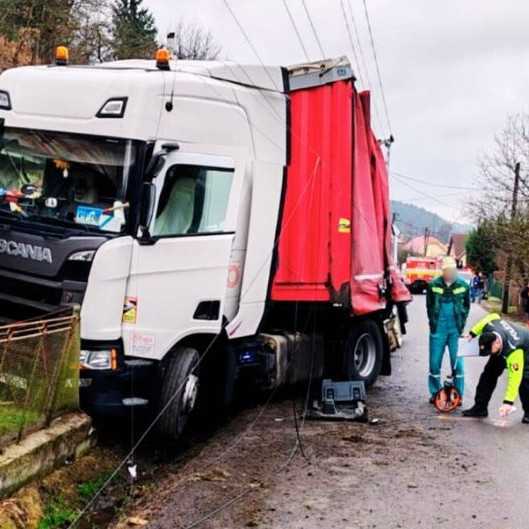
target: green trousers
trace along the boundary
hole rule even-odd
[[[450,357],[450,362],[456,388],[462,397],[464,390],[464,358],[457,357],[459,337],[459,332],[456,323],[453,303],[441,303],[441,310],[437,327],[436,332],[430,334],[429,347],[429,357],[430,371],[428,379],[428,385],[431,396],[433,396],[442,388],[441,372],[442,362],[446,348],[448,348]]]

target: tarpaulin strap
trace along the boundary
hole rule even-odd
[[[380,273],[376,274],[368,274],[358,275],[354,276],[354,279],[357,280],[361,281],[362,280],[366,280],[379,279],[383,277],[383,273]]]

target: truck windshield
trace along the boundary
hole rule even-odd
[[[119,140],[65,133],[13,128],[6,127],[0,137],[0,214],[18,216],[30,221],[34,218],[41,222],[74,225],[90,230],[118,233],[124,230],[127,222],[127,207],[126,196],[128,180],[135,158],[135,144],[130,140]]]

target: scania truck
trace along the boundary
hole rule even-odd
[[[391,329],[396,305],[409,302],[409,294],[392,262],[388,181],[384,157],[371,127],[369,92],[357,92],[351,65],[343,58],[285,67],[262,67],[219,61],[173,61],[166,50],[159,51],[155,60],[131,60],[84,66],[68,65],[65,49],[59,49],[57,64],[14,68],[0,74],[0,315],[4,322],[35,318],[79,304],[81,335],[81,404],[89,413],[106,417],[127,414],[132,410],[164,411],[158,424],[161,434],[177,439],[200,401],[214,409],[230,402],[237,384],[244,382],[266,389],[328,375],[373,383],[380,374],[390,374]]]

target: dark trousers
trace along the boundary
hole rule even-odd
[[[498,379],[502,374],[506,367],[506,361],[504,357],[500,355],[490,355],[487,363],[481,375],[476,389],[475,402],[476,406],[486,410],[497,384]],[[526,371],[519,390],[519,394],[525,414],[529,416],[529,377],[526,369]]]

